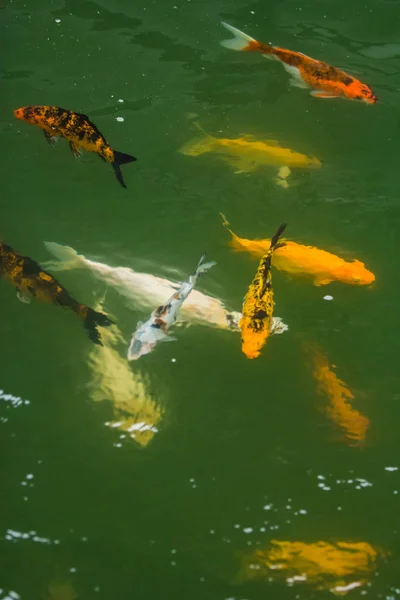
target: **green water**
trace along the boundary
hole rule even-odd
[[[173,268],[183,280],[205,250],[218,264],[197,284],[199,289],[222,299],[231,310],[238,310],[258,264],[246,254],[232,254],[218,212],[224,212],[239,235],[249,238],[269,237],[281,221],[288,221],[287,237],[364,262],[377,276],[371,288],[332,284],[323,288],[274,270],[276,312],[289,326],[289,332],[271,339],[258,360],[249,362],[241,352],[238,333],[196,326],[177,331],[178,342],[163,345],[128,368],[146,382],[150,402],[162,412],[153,439],[144,447],[105,424],[113,418],[112,401],[94,402],[89,391],[95,376],[90,358],[94,348],[75,316],[47,304],[18,302],[12,284],[1,280],[1,390],[28,402],[15,406],[3,398],[0,407],[2,449],[0,598],[73,600],[73,590],[81,600],[171,599],[176,600],[289,600],[333,597],[323,574],[318,583],[290,582],[285,578],[298,573],[267,569],[253,581],[239,574],[243,557],[257,550],[267,551],[271,541],[368,543],[378,554],[368,574],[345,579],[367,583],[348,592],[350,598],[399,598],[399,472],[384,469],[399,466],[398,287],[398,198],[399,6],[395,1],[309,2],[170,1],[5,0],[2,4],[3,37],[1,102],[3,179],[1,239],[39,262],[51,259],[42,242],[48,240],[71,246],[86,256],[114,266],[127,266],[165,277]],[[375,107],[342,100],[316,100],[305,90],[292,88],[281,64],[226,50],[218,43],[227,36],[219,21],[225,20],[263,41],[299,51],[343,68],[371,86],[381,101]],[[282,145],[323,160],[320,170],[293,170],[287,191],[275,185],[273,168],[237,175],[213,154],[189,158],[177,150],[196,134],[193,114],[208,132],[233,139],[243,133],[279,140]],[[36,104],[55,105],[88,114],[115,149],[136,155],[139,162],[122,167],[128,191],[118,186],[110,167],[89,153],[74,161],[64,140],[51,149],[38,129],[13,119],[14,108]],[[304,351],[304,342],[316,343],[355,395],[351,405],[370,421],[364,441],[354,444],[327,411],[329,399],[320,393]],[[56,275],[76,299],[94,306],[106,287],[87,270],[73,270]],[[127,341],[144,313],[110,287],[105,303]]]

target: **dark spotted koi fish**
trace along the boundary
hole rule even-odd
[[[14,116],[18,119],[37,126],[42,129],[46,140],[50,145],[54,145],[58,137],[63,137],[68,141],[72,153],[75,158],[80,156],[82,149],[98,154],[100,158],[113,166],[116,177],[119,183],[126,189],[121,170],[120,165],[136,161],[136,157],[113,150],[98,129],[89,119],[87,115],[77,113],[53,106],[28,106],[14,110]]]
[[[279,319],[273,317],[274,307],[274,297],[272,285],[271,264],[274,251],[286,244],[278,240],[286,228],[286,224],[281,224],[271,240],[269,249],[260,262],[255,276],[244,299],[242,314],[242,318],[239,324],[242,334],[242,352],[250,359],[257,358],[270,335],[285,331],[289,328]]]
[[[102,345],[101,338],[96,326],[110,326],[113,322],[108,316],[74,300],[63,286],[51,275],[42,269],[40,265],[30,258],[17,253],[9,246],[0,241],[0,275],[9,281],[17,290],[17,296],[23,302],[30,303],[32,296],[44,302],[51,303],[73,311],[82,320],[91,340],[97,344]]]
[[[206,254],[203,254],[194,272],[169,299],[166,303],[160,306],[153,311],[149,319],[145,323],[138,322],[136,330],[132,336],[128,352],[128,360],[137,360],[143,355],[150,353],[155,347],[158,342],[167,341],[173,341],[177,339],[169,335],[169,329],[175,324],[179,312],[183,303],[187,298],[193,289],[199,276],[217,263],[213,261],[205,263]]]
[[[220,42],[224,47],[239,51],[251,51],[261,53],[264,57],[280,61],[285,69],[292,76],[291,85],[303,88],[312,88],[311,95],[318,98],[336,98],[341,97],[354,100],[359,100],[373,105],[378,99],[369,86],[361,82],[352,76],[337,68],[320,61],[311,58],[301,53],[266,44],[261,43],[234,27],[224,22],[221,24],[236,37]]]

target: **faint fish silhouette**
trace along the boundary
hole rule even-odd
[[[321,167],[321,162],[316,158],[310,157],[288,148],[283,148],[278,141],[257,139],[252,135],[244,134],[238,138],[219,138],[209,135],[197,122],[193,122],[195,126],[202,132],[203,136],[190,141],[180,148],[179,152],[188,156],[198,156],[206,153],[213,152],[226,163],[235,169],[235,173],[252,173],[261,167],[270,166],[279,168],[274,182],[287,189],[288,185],[287,179],[291,173],[290,168],[300,168]]]
[[[320,541],[309,543],[297,541],[272,540],[267,548],[258,550],[245,554],[242,558],[242,567],[236,578],[236,583],[253,580],[284,579],[291,587],[295,584],[309,585],[319,590],[326,589],[336,595],[344,595],[353,589],[365,586],[373,575],[376,569],[376,560],[379,554],[383,557],[384,553],[366,542],[347,542],[343,541],[333,542]]]
[[[48,585],[46,593],[42,596],[43,600],[78,600],[78,595],[71,582],[58,580],[52,580]]]
[[[88,387],[91,400],[96,402],[103,401],[108,401],[112,404],[113,417],[105,424],[125,434],[143,447],[147,446],[158,431],[158,426],[163,414],[162,408],[151,396],[149,382],[139,370],[132,371],[125,357],[126,353],[126,343],[117,325],[112,325],[111,327],[102,331],[103,347],[98,347],[99,351],[95,350],[90,352],[88,359],[88,363],[92,373],[92,379]],[[124,355],[121,355],[117,348],[119,344],[124,348]],[[96,306],[101,307],[104,302],[104,297]]]
[[[328,398],[330,403],[324,410],[332,421],[340,427],[346,438],[350,441],[360,442],[365,440],[367,432],[370,422],[368,418],[351,406],[350,402],[354,399],[354,396],[348,387],[346,383],[339,379],[333,370],[334,365],[330,365],[326,356],[316,343],[306,342],[303,345],[304,350],[311,358],[313,366],[313,376],[317,383],[317,389],[320,394]]]

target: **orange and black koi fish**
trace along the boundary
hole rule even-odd
[[[117,180],[126,189],[121,170],[120,165],[138,160],[133,156],[113,150],[97,128],[89,119],[87,115],[77,113],[53,106],[28,106],[14,110],[14,116],[18,119],[40,127],[43,131],[46,141],[52,146],[60,136],[68,140],[71,151],[74,157],[79,157],[82,149],[96,153],[99,157],[113,166]]]
[[[220,42],[224,47],[239,51],[248,51],[259,52],[266,58],[280,61],[285,69],[292,76],[292,85],[303,88],[312,88],[311,95],[318,98],[332,98],[343,97],[348,99],[364,101],[369,104],[377,103],[377,98],[370,87],[343,71],[320,61],[311,58],[301,53],[266,44],[261,43],[232,26],[224,22],[221,24],[236,37]]]
[[[33,296],[44,302],[51,303],[71,310],[76,313],[83,323],[91,340],[97,344],[102,345],[101,338],[96,326],[110,326],[113,322],[108,316],[74,300],[63,286],[51,275],[42,269],[38,263],[33,260],[14,251],[11,247],[0,241],[0,275],[9,281],[17,290],[17,296],[23,302],[30,303],[31,297]]]

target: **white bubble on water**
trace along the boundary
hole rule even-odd
[[[124,122],[124,117],[119,116],[115,118],[117,119],[116,120],[119,122]]]

